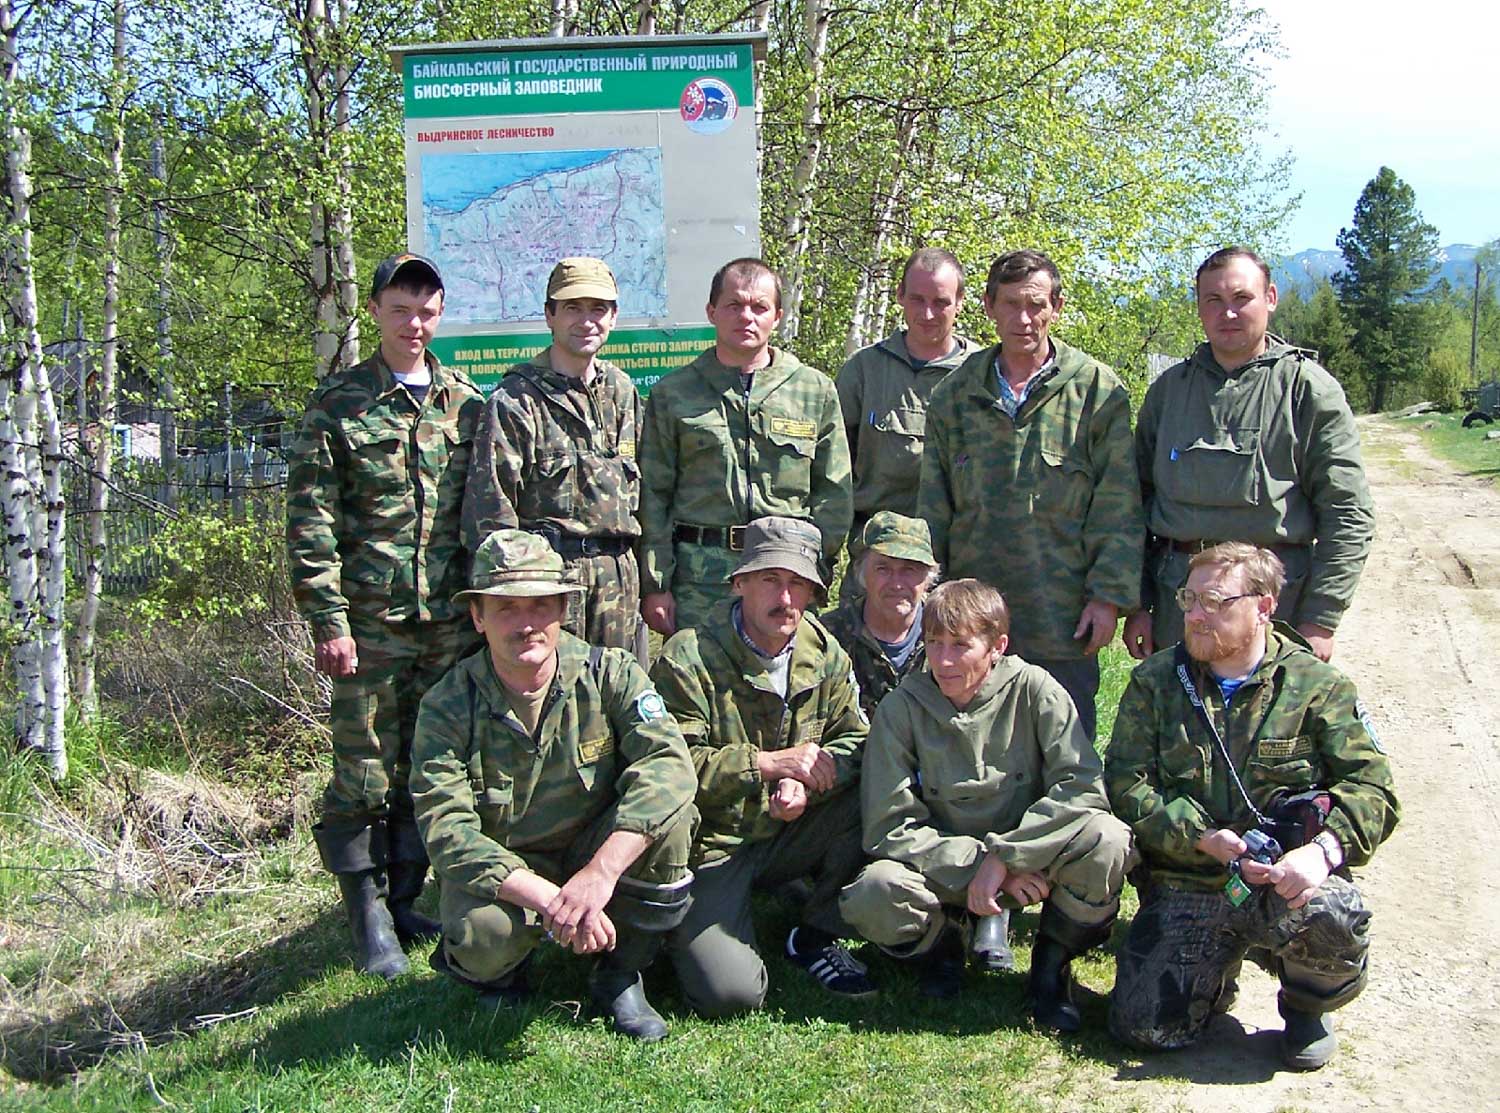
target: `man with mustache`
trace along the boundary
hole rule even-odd
[[[568,596],[583,590],[567,575],[562,558],[537,534],[510,529],[493,532],[478,549],[470,588],[456,595],[487,646],[461,661],[426,695],[418,719],[411,785],[421,832],[441,884],[442,943],[432,957],[434,968],[479,991],[486,1004],[506,1007],[529,997],[525,961],[545,938],[576,954],[597,956],[590,978],[590,996],[621,1034],[650,1043],[666,1036],[666,1025],[645,997],[641,974],[656,954],[664,934],[681,922],[689,903],[688,856],[695,822],[693,766],[677,726],[629,651],[591,646],[560,629]]]
[[[1132,876],[1142,900],[1119,958],[1109,1023],[1116,1037],[1150,1051],[1185,1047],[1199,1038],[1212,1016],[1233,1004],[1239,962],[1248,953],[1280,979],[1281,1058],[1293,1070],[1323,1067],[1338,1045],[1328,1014],[1357,996],[1366,983],[1369,915],[1347,869],[1366,863],[1399,821],[1390,766],[1351,681],[1316,656],[1294,629],[1273,621],[1286,573],[1278,557],[1267,548],[1234,542],[1196,553],[1176,600],[1186,623],[1183,643],[1156,654],[1135,670],[1121,703],[1105,763],[1105,780],[1115,814],[1132,826],[1145,867]],[[1258,834],[1270,833],[1280,846],[1257,853]]]
[[[540,354],[511,368],[491,395],[470,464],[464,507],[465,536],[474,545],[496,528],[520,528],[540,534],[561,555],[585,591],[571,596],[566,630],[589,643],[634,650],[639,619],[639,577],[635,553],[639,483],[636,455],[641,396],[628,374],[599,357],[617,320],[619,295],[611,270],[600,258],[576,257],[558,261],[548,278],[544,314],[553,340]]]
[[[715,328],[715,345],[687,366],[670,373],[653,387],[646,403],[641,439],[642,614],[650,627],[665,636],[701,624],[727,594],[729,577],[744,546],[748,522],[768,514],[809,519],[822,533],[822,575],[829,575],[852,520],[849,454],[836,391],[828,377],[770,342],[782,315],[780,278],[762,259],[741,258],[722,266],[711,281],[706,315]]]
[[[1047,670],[1073,698],[1088,737],[1094,738],[1099,674],[1097,652],[1113,638],[1119,614],[1133,610],[1138,600],[1143,540],[1139,491],[1132,461],[1128,395],[1110,368],[1049,335],[1065,303],[1058,268],[1045,254],[1024,249],[1001,256],[990,268],[984,298],[986,312],[996,325],[1000,343],[975,353],[934,390],[928,414],[917,511],[931,526],[934,553],[950,579],[973,577],[999,588],[1011,609],[1011,651]]]
[[[761,1007],[769,985],[765,964],[756,949],[750,893],[809,877],[813,886],[799,923],[785,940],[785,954],[830,993],[854,999],[876,994],[865,969],[838,942],[851,933],[839,913],[838,894],[863,863],[857,783],[866,725],[848,655],[807,610],[827,592],[818,563],[823,543],[816,526],[804,521],[770,515],[748,524],[742,558],[731,576],[732,597],[719,604],[704,621],[671,637],[652,670],[653,679],[686,738],[698,776],[697,803],[703,818],[694,848],[695,892],[693,908],[672,937],[671,952],[685,996],[700,1015],[723,1016]]]
[[[1183,623],[1172,594],[1182,585],[1191,555],[1222,540],[1240,540],[1274,549],[1289,575],[1276,617],[1292,624],[1324,661],[1331,659],[1336,628],[1352,597],[1374,534],[1373,506],[1363,472],[1357,428],[1340,384],[1315,362],[1317,354],[1292,347],[1267,331],[1278,300],[1268,264],[1251,250],[1233,245],[1213,253],[1200,266],[1195,281],[1198,311],[1207,339],[1187,360],[1168,369],[1149,387],[1136,426],[1135,455],[1152,543],[1143,579],[1144,609],[1127,619],[1123,635],[1128,650],[1139,660],[1179,639]]]
[[[427,348],[442,318],[445,285],[432,261],[401,253],[383,260],[373,272],[368,309],[379,327],[379,349],[350,370],[329,374],[312,393],[293,449],[287,485],[287,544],[293,596],[313,634],[316,668],[333,680],[330,716],[334,768],[313,833],[325,868],[336,875],[353,936],[358,970],[390,979],[409,968],[401,945],[437,934],[438,924],[414,910],[429,866],[414,823],[407,781],[414,724],[421,695],[476,641],[472,627],[449,600],[467,581],[469,555],[460,539],[460,514],[469,455],[484,398],[469,377],[441,366]]]

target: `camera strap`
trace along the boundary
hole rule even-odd
[[[1243,800],[1259,824],[1266,824],[1271,821],[1255,805],[1240,779],[1229,751],[1200,696],[1190,674],[1190,659],[1184,644],[1179,642],[1175,649],[1174,660],[1176,674],[1184,691],[1223,758],[1229,773]]]

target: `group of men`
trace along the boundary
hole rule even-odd
[[[850,358],[834,381],[771,343],[782,313],[780,279],[761,259],[734,259],[712,276],[707,307],[714,345],[641,398],[626,374],[599,357],[618,316],[619,290],[602,260],[565,258],[550,275],[544,309],[551,345],[505,375],[489,399],[426,351],[443,309],[443,279],[430,259],[398,254],[376,267],[368,309],[380,327],[380,350],[314,392],[294,453],[287,526],[295,595],[314,632],[317,666],[333,678],[334,773],[314,836],[343,893],[361,969],[391,978],[408,968],[403,945],[440,935],[432,965],[498,1004],[525,998],[530,955],[544,940],[595,957],[590,995],[623,1034],[650,1041],[667,1034],[640,976],[664,946],[690,1006],[708,1017],[759,1007],[769,985],[750,910],[755,889],[796,890],[801,908],[783,952],[831,994],[872,997],[877,979],[840,941],[860,936],[916,968],[925,994],[959,992],[970,953],[987,970],[1009,970],[1008,912],[1043,905],[1027,989],[1039,1025],[1076,1031],[1069,962],[1108,937],[1127,872],[1143,896],[1120,957],[1110,1029],[1139,1048],[1184,1047],[1229,1003],[1246,954],[1279,974],[1287,1064],[1321,1067],[1337,1044],[1326,1016],[1364,986],[1367,912],[1349,878],[1397,822],[1389,767],[1351,685],[1327,661],[1374,530],[1354,424],[1338,384],[1305,353],[1267,333],[1277,294],[1264,261],[1241,247],[1215,252],[1195,278],[1207,343],[1151,385],[1132,436],[1128,394],[1110,368],[1049,335],[1065,303],[1058,268],[1039,251],[1009,252],[990,267],[982,302],[1000,341],[982,349],[955,333],[966,284],[953,254],[927,247],[907,259],[896,292],[907,326]],[[1103,763],[1094,750],[1097,656],[1125,616],[1125,645],[1139,659]],[[414,911],[429,862],[441,881],[440,923]],[[850,558],[838,607],[818,619],[845,544]],[[666,639],[648,675],[643,623]]]

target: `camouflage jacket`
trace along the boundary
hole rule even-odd
[[[730,618],[733,600],[724,601],[704,626],[681,631],[667,641],[651,675],[686,738],[698,776],[697,804],[702,817],[694,860],[713,861],[727,856],[742,844],[769,839],[783,824],[769,814],[770,783],[763,781],[757,769],[757,754],[813,741],[830,753],[836,765],[835,794],[857,783],[861,748],[868,728],[848,657],[815,618],[805,617],[796,632],[785,701],[772,687],[765,664],[744,642]],[[814,794],[810,807],[827,798]]]
[[[836,388],[853,459],[853,495],[856,520],[863,520],[884,509],[915,517],[928,402],[934,388],[978,347],[966,338],[957,337],[957,349],[950,355],[915,368],[906,345],[906,330],[897,330],[886,338],[853,354],[837,373]]]
[[[613,365],[599,360],[590,385],[550,369],[550,347],[528,362],[512,366],[490,397],[470,463],[464,506],[464,536],[472,549],[495,528],[533,528],[545,522],[569,536],[638,537],[639,472],[636,461],[637,431],[642,402],[630,377]]]
[[[294,445],[287,484],[287,540],[293,595],[317,642],[350,635],[349,613],[384,622],[447,620],[458,613],[449,597],[468,585],[468,552],[460,542],[460,517],[471,446],[483,409],[483,396],[466,375],[444,368],[428,353],[433,382],[421,406],[396,380],[378,352],[347,371],[329,376],[313,391]]]
[[[877,711],[865,749],[861,783],[865,849],[874,856],[902,861],[945,888],[964,890],[985,853],[994,853],[1012,870],[1039,870],[1051,865],[1077,831],[1077,820],[1108,809],[1100,760],[1089,743],[1068,693],[1042,669],[1008,655],[996,663],[969,707],[958,713],[928,671],[909,675]]]
[[[850,657],[859,688],[861,705],[867,716],[873,716],[876,708],[888,693],[908,674],[922,671],[925,665],[925,647],[920,637],[901,671],[897,671],[877,639],[866,628],[863,617],[864,595],[848,598],[833,611],[819,618],[824,626]]]
[[[995,366],[997,345],[974,354],[935,390],[929,409],[918,512],[930,525],[934,551],[947,579],[973,576],[999,588],[1011,609],[1011,648],[1023,656],[1042,659],[1077,659],[1082,645],[1072,635],[1086,602],[1101,599],[1129,612],[1138,605],[1144,538],[1137,480],[1132,466],[1128,395],[1108,367],[1055,340],[1057,366],[1050,378],[1037,385],[1013,421],[1000,406]]]
[[[670,590],[675,564],[672,536],[673,522],[704,526],[744,525],[758,517],[775,514],[811,520],[821,529],[825,554],[831,566],[852,522],[849,455],[835,390],[829,378],[782,350],[773,349],[773,363],[755,372],[748,399],[742,390],[740,372],[719,362],[711,348],[690,364],[665,376],[652,389],[645,405],[640,450],[641,471],[642,589],[645,593]]]
[[[1343,847],[1348,865],[1364,865],[1400,818],[1390,766],[1372,731],[1351,681],[1332,666],[1320,661],[1290,628],[1278,623],[1269,633],[1264,659],[1225,709],[1219,687],[1205,666],[1194,663],[1190,675],[1227,748],[1248,794],[1263,812],[1274,793],[1324,788],[1331,792],[1335,804],[1327,825]],[[1193,846],[1205,832],[1226,827],[1242,833],[1255,823],[1205,726],[1189,700],[1175,671],[1174,649],[1155,654],[1134,671],[1121,702],[1105,761],[1106,782],[1115,814],[1132,826],[1145,863],[1155,878],[1183,888],[1214,890],[1227,882],[1228,870]]]
[[[1373,504],[1363,472],[1357,427],[1339,383],[1314,361],[1314,355],[1272,337],[1266,354],[1230,374],[1219,367],[1208,344],[1200,345],[1191,358],[1168,369],[1148,389],[1137,423],[1135,450],[1148,527],[1156,536],[1184,540],[1238,540],[1267,545],[1314,543],[1310,571],[1293,624],[1314,623],[1334,630],[1352,597],[1374,534]]]
[[[590,646],[563,631],[558,644],[558,669],[533,738],[515,715],[485,648],[459,661],[421,700],[412,755],[411,787],[417,822],[435,871],[444,883],[492,900],[511,870],[526,867],[519,851],[561,852],[610,806],[616,806],[615,829],[656,837],[692,806],[695,783],[691,761],[678,728],[632,655],[616,648],[603,650],[597,667],[589,663]]]

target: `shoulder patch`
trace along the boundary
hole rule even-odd
[[[860,685],[854,669],[852,663],[847,677],[854,694],[854,707],[864,725],[868,727],[870,721],[864,710]]]
[[[647,689],[638,696],[635,702],[637,713],[641,720],[648,722],[664,718],[667,713],[663,699],[655,689]]]
[[[1386,754],[1383,745],[1367,707],[1362,699],[1357,698],[1355,704],[1355,711],[1357,716],[1369,735],[1372,743],[1378,752]]]

